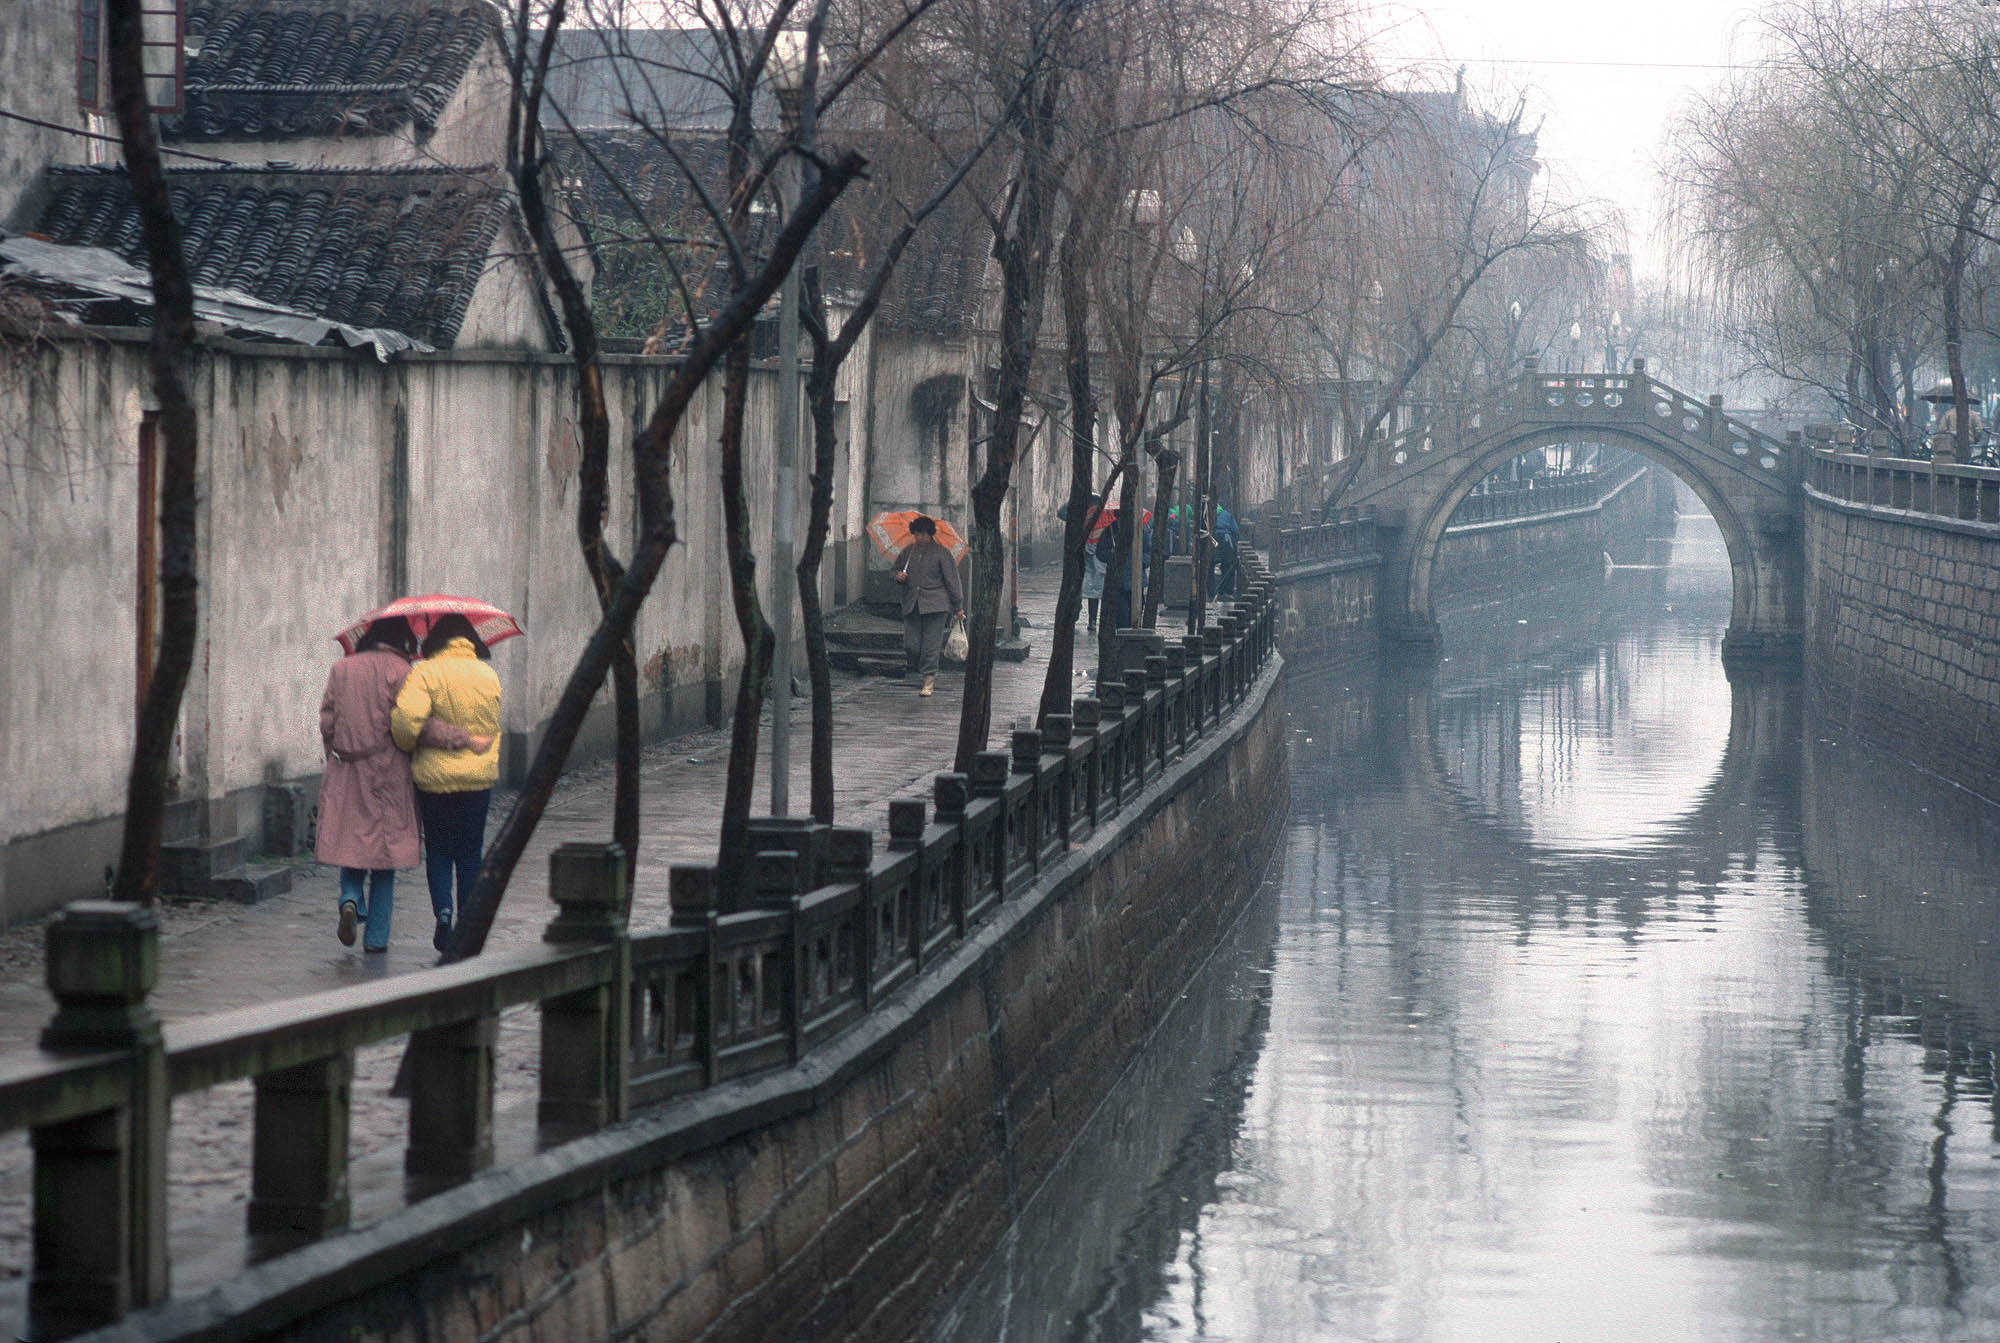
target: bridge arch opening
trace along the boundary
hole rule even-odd
[[[1547,425],[1524,429],[1464,454],[1453,462],[1451,475],[1425,508],[1410,517],[1404,618],[1408,628],[1428,632],[1436,631],[1432,585],[1444,537],[1456,510],[1481,482],[1515,457],[1562,444],[1583,441],[1626,448],[1669,471],[1692,490],[1716,522],[1728,554],[1731,576],[1731,631],[1746,630],[1756,625],[1759,553],[1749,522],[1727,494],[1692,462],[1646,435],[1610,423],[1585,426]]]

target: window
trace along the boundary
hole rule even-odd
[[[149,107],[156,112],[177,112],[182,109],[185,66],[185,0],[140,0],[142,66],[145,72]],[[107,0],[77,0],[77,93],[80,108],[86,112],[111,113],[112,103],[108,65],[109,21]]]

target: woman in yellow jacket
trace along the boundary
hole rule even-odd
[[[454,874],[461,903],[472,887],[480,867],[490,794],[498,776],[498,743],[501,697],[499,678],[487,663],[491,654],[464,615],[449,614],[439,618],[421,644],[422,657],[403,684],[391,714],[391,733],[397,745],[412,754],[411,766],[425,846],[426,874],[435,916],[434,946],[442,952],[448,945],[454,922]],[[433,717],[466,731],[471,744],[462,750],[420,744],[424,727]]]

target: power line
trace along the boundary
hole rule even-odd
[[[122,145],[120,137],[90,131],[0,108],[0,117],[82,138]],[[162,154],[227,166],[234,166],[233,161],[160,144],[159,150]]]

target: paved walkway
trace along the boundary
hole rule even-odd
[[[192,901],[163,906],[160,981],[150,1000],[165,1020],[253,1005],[433,966],[428,898],[420,869],[399,875],[392,948],[378,957],[342,946],[334,936],[338,875],[329,867],[304,868],[289,894],[251,907]],[[930,795],[930,776],[951,766],[959,714],[961,677],[945,674],[931,700],[917,697],[913,683],[835,674],[836,816],[839,823],[886,829],[886,804],[893,798]],[[643,763],[643,824],[633,920],[635,929],[664,924],[668,916],[667,875],[670,864],[714,861],[729,732],[718,728],[672,739],[647,749]],[[537,943],[554,909],[547,899],[548,854],[565,840],[608,839],[614,780],[608,761],[571,771],[560,785],[510,886],[488,947],[506,950]],[[1003,750],[1008,729],[1034,714],[1041,693],[1059,570],[1048,568],[1021,574],[1021,605],[1032,655],[1023,663],[999,663],[995,675],[993,741]],[[52,1011],[42,968],[43,925],[32,924],[0,934],[0,1051],[31,1045]],[[793,702],[792,812],[809,809],[809,701],[802,695]],[[766,717],[756,811],[768,811],[770,730]]]
[[[162,906],[161,979],[149,1000],[167,1021],[243,1007],[428,968],[435,964],[428,901],[420,870],[399,879],[394,935],[388,953],[369,956],[336,940],[337,878],[332,868],[304,870],[289,894],[253,907],[193,902]],[[907,682],[835,674],[837,820],[886,831],[886,803],[895,798],[930,794],[930,776],[949,767],[956,740],[961,678],[947,673],[927,701]],[[176,1099],[169,1160],[173,1275],[177,1294],[225,1280],[244,1265],[241,1206],[246,1197],[252,1090],[244,1081]],[[633,925],[660,926],[668,919],[667,870],[673,863],[713,861],[729,732],[725,728],[683,736],[648,749],[643,762],[643,826]],[[547,899],[548,854],[567,840],[608,838],[614,781],[607,761],[566,774],[512,883],[488,946],[501,951],[538,943],[554,908]],[[354,1225],[366,1224],[402,1204],[400,1157],[407,1107],[390,1094],[402,1044],[394,1042],[357,1051],[352,1091],[350,1183]],[[533,1103],[539,1048],[536,1013],[525,1007],[502,1014],[496,1097],[496,1160],[503,1165],[534,1151]],[[1022,573],[1020,598],[1030,659],[996,666],[992,740],[1032,720],[1042,689],[1058,570]],[[52,1011],[42,969],[43,926],[35,924],[0,934],[0,1051],[30,1047]],[[18,1321],[28,1248],[31,1167],[25,1133],[0,1135],[0,1334]],[[808,806],[808,700],[794,701],[793,812]],[[768,805],[769,734],[767,721],[757,797],[760,812]]]

